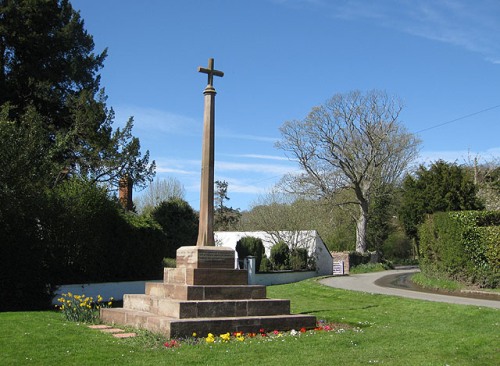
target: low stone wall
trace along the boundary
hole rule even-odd
[[[263,285],[265,286],[298,282],[306,279],[311,278],[318,276],[318,273],[315,271],[288,271],[276,272],[256,273],[256,261],[254,256],[250,256],[244,259],[244,268],[248,270],[248,285]]]
[[[52,301],[54,305],[59,304],[57,300],[60,298],[63,293],[67,294],[69,291],[73,294],[80,295],[84,294],[85,295],[97,299],[98,295],[102,296],[105,301],[112,297],[114,300],[119,301],[123,300],[123,294],[144,294],[145,290],[145,282],[161,282],[161,280],[156,280],[154,281],[138,281],[116,282],[85,284],[78,284],[62,285],[56,290],[56,294]]]

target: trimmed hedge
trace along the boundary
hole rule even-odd
[[[421,264],[421,271],[430,276],[443,277],[482,287],[498,287],[500,280],[500,211],[461,211],[457,212],[436,213],[428,216],[423,224],[419,228]]]
[[[272,264],[274,270],[290,270],[290,250],[288,246],[285,242],[281,241],[274,245],[271,249],[270,256],[270,260]]]

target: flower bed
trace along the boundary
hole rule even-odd
[[[193,333],[192,337],[176,339],[172,339],[164,343],[165,348],[177,348],[186,345],[190,345],[203,344],[208,345],[223,344],[233,342],[254,342],[283,340],[287,337],[293,337],[296,339],[303,336],[308,336],[316,334],[319,332],[327,332],[344,333],[346,330],[351,329],[358,332],[362,332],[361,328],[354,328],[345,324],[330,323],[320,320],[314,329],[308,330],[305,327],[298,330],[293,329],[290,331],[285,332],[277,330],[269,331],[261,328],[258,333],[230,332],[218,335],[210,333],[205,337],[200,337],[195,333]]]

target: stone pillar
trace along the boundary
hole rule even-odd
[[[203,135],[202,158],[201,178],[200,203],[199,232],[197,242],[197,246],[214,246],[213,221],[214,223],[214,140],[215,98],[216,92],[212,85],[207,85],[204,91],[204,130]]]

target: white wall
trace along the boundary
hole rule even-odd
[[[79,284],[61,285],[56,292],[56,294],[52,301],[54,305],[59,304],[58,299],[63,295],[61,294],[70,292],[75,295],[84,295],[97,299],[98,294],[103,297],[104,301],[108,301],[112,296],[115,300],[119,301],[123,300],[123,294],[145,294],[145,282],[162,282],[160,281],[130,281],[128,282],[113,282],[105,283],[83,284]]]

